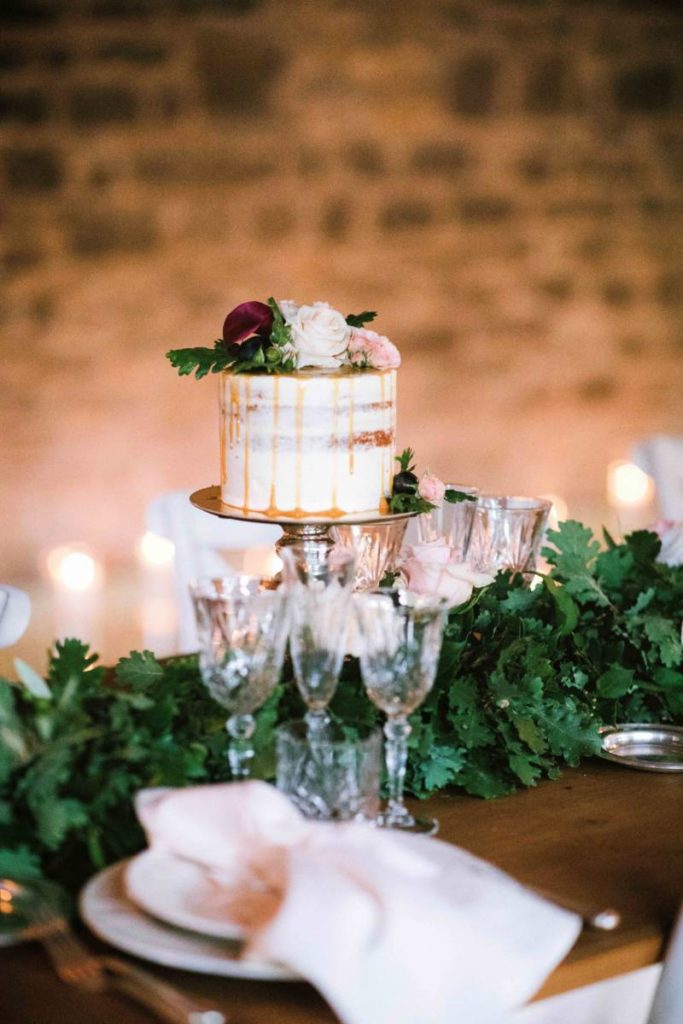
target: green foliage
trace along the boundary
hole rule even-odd
[[[437,678],[431,693],[412,718],[407,782],[409,790],[421,798],[446,787],[458,787],[473,795],[492,799],[558,775],[562,767],[599,752],[599,724],[620,721],[674,721],[683,719],[683,672],[680,631],[683,602],[683,570],[657,563],[658,543],[654,535],[638,533],[601,550],[590,531],[570,522],[549,535],[551,574],[532,590],[520,578],[503,573],[471,603],[450,613]],[[18,666],[21,685],[0,679],[0,874],[30,877],[42,872],[75,888],[94,870],[141,849],[144,840],[131,807],[135,792],[146,786],[176,786],[229,779],[224,714],[202,686],[195,656],[159,662],[150,651],[134,652],[107,671],[79,640],[67,640],[56,645],[45,680],[26,665]],[[257,715],[255,774],[270,779],[274,773],[274,731],[279,722],[301,717],[304,710],[287,665],[283,681]],[[381,723],[381,717],[364,693],[357,660],[348,658],[330,711],[347,734]]]
[[[358,314],[348,314],[345,319],[347,324],[352,327],[360,328],[376,319],[377,313],[373,311],[364,311]]]
[[[406,448],[395,459],[399,464],[399,472],[393,477],[392,492],[389,498],[389,508],[391,513],[397,514],[408,513],[420,514],[430,512],[435,506],[418,494],[418,479],[415,473],[415,451],[411,448]]]
[[[273,323],[268,341],[259,346],[248,359],[244,353],[249,350],[238,345],[226,345],[222,339],[215,340],[213,348],[199,347],[171,350],[165,354],[181,376],[194,374],[198,380],[210,373],[217,373],[228,370],[234,373],[291,373],[296,367],[296,355],[292,345],[291,329],[285,322],[281,311],[275,299],[271,297],[267,302],[273,313]]]
[[[181,376],[194,374],[196,379],[201,379],[209,373],[218,373],[231,367],[234,360],[221,339],[216,339],[213,348],[203,347],[196,347],[172,350],[166,353],[166,356]]]
[[[451,488],[446,488],[444,496],[445,500],[449,503],[454,504],[460,503],[464,501],[469,501],[476,502],[477,498],[476,495],[468,493]]]

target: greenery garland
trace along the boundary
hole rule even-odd
[[[683,567],[671,567],[657,561],[661,543],[653,533],[637,532],[618,545],[606,534],[603,550],[587,528],[570,521],[548,536],[553,547],[544,551],[552,569],[533,590],[504,573],[466,607],[454,610],[447,624],[437,681],[426,701],[412,717],[408,787],[419,798],[452,785],[480,797],[496,797],[560,774],[561,767],[599,751],[599,724],[620,721],[674,721],[683,718],[681,615],[683,608]],[[101,666],[80,640],[58,642],[45,679],[18,661],[20,684],[0,679],[0,875],[28,877],[45,874],[76,889],[93,871],[141,849],[144,840],[132,810],[132,796],[143,786],[176,786],[228,778],[224,714],[203,688],[194,656],[159,663],[149,651],[122,658],[113,672]],[[290,678],[283,681],[258,715],[255,775],[273,777],[273,732],[278,723],[301,715],[303,708]],[[380,720],[364,693],[356,662],[349,658],[331,710],[348,731]]]

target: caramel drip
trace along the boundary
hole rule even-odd
[[[225,398],[226,380],[225,375],[221,375],[219,382],[219,414],[220,418],[219,422],[220,436],[220,459],[221,489],[224,488],[227,482],[226,459],[226,407]]]
[[[229,408],[229,445],[232,450],[235,442],[239,443],[241,434],[241,426],[239,396],[239,384],[235,376],[229,378],[230,389]]]
[[[383,497],[385,486],[385,449],[383,445],[380,450],[380,475],[379,494]],[[384,407],[385,401],[385,374],[380,374],[380,388],[382,407]]]
[[[275,375],[273,384],[274,388],[273,427],[273,432],[271,442],[271,452],[272,456],[271,469],[271,483],[269,499],[269,506],[265,514],[272,517],[276,516],[278,513],[276,502],[276,483],[279,440],[279,379]]]
[[[243,452],[244,462],[243,499],[243,511],[245,516],[249,510],[250,466],[250,452],[249,419],[250,415],[248,410],[251,382],[248,376],[244,376],[244,383],[245,427]]]
[[[306,382],[302,381],[296,382],[295,428],[296,458],[295,501],[296,508],[299,509],[301,505],[301,479],[303,424],[305,390]]]
[[[339,381],[336,377],[332,382],[332,396],[333,416],[332,433],[333,437],[332,446],[332,452],[334,461],[333,470],[332,499],[332,506],[336,508],[338,499],[338,475],[339,465],[338,434],[339,394]]]
[[[354,378],[352,376],[349,380],[349,473],[353,475],[355,466],[354,451],[354,390],[353,386],[354,382]]]

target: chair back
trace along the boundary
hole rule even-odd
[[[25,592],[7,584],[0,584],[0,648],[12,646],[19,640],[24,633],[29,623],[31,612],[31,604],[29,596]]]
[[[174,570],[174,584],[178,615],[178,653],[186,653],[197,650],[197,634],[189,588],[190,582],[197,577],[231,575],[235,570],[231,553],[262,549],[264,556],[268,548],[272,547],[282,534],[280,528],[272,524],[223,519],[196,509],[189,501],[190,491],[164,493],[152,501],[147,510],[147,530],[172,541],[175,547]],[[255,571],[254,565],[245,564],[244,571]]]
[[[660,518],[677,521],[683,521],[683,437],[656,435],[641,441],[632,450],[632,461],[654,479]]]

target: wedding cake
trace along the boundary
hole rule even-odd
[[[364,326],[375,317],[374,312],[345,316],[322,302],[299,306],[289,300],[243,303],[226,316],[222,336],[211,349],[179,349],[168,355],[181,374],[194,372],[199,378],[209,372],[219,373],[221,499],[226,506],[244,515],[278,519],[337,519],[387,513],[394,472],[398,351],[389,340]]]

